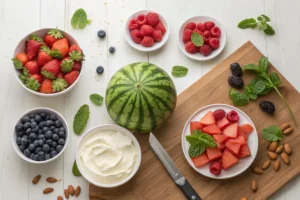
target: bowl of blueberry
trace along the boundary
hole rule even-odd
[[[66,147],[68,142],[68,128],[67,123],[61,114],[54,110],[47,108],[36,108],[26,112],[18,119],[16,124],[14,128],[13,139],[13,146],[17,154],[23,159],[28,162],[38,164],[47,163],[52,161],[59,157],[62,154]]]

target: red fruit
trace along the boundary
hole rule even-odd
[[[195,29],[194,28],[193,33],[195,32],[199,34],[204,38],[204,36],[203,32],[199,31],[201,30]],[[185,29],[188,30],[190,29]]]
[[[73,84],[77,79],[79,76],[79,72],[77,71],[72,71],[70,72],[65,75],[64,76],[63,78],[65,79],[69,86]]]
[[[212,49],[209,45],[205,45],[204,43],[204,45],[200,47],[200,52],[203,56],[207,56],[211,54],[212,50]]]
[[[42,82],[42,83],[40,87],[40,92],[42,93],[49,94],[54,93],[52,86],[52,80],[46,79]]]
[[[204,37],[206,38],[210,38],[211,36],[211,32],[207,30],[205,31],[204,32]]]
[[[60,71],[60,61],[56,59],[54,59],[47,63],[42,67],[41,72],[45,78],[46,77],[48,79],[56,79],[58,74]]]
[[[205,133],[214,135],[215,134],[221,134],[222,132],[218,127],[216,124],[212,124],[212,125],[207,126],[203,128],[203,132]]]
[[[236,138],[238,134],[238,124],[236,123],[234,123],[230,125],[223,130],[223,134],[231,138]]]
[[[211,163],[209,168],[211,173],[215,175],[219,175],[221,173],[222,167],[220,161],[215,161]]]
[[[155,42],[160,42],[162,39],[163,35],[161,31],[159,30],[154,30],[152,34],[152,38],[153,38]]]
[[[187,23],[184,29],[184,30],[187,29],[194,30],[196,28],[196,24],[194,22],[190,22],[188,23]]]
[[[225,148],[225,144],[221,144],[217,143],[218,147],[218,150],[219,148],[222,152]]]
[[[251,153],[248,145],[247,144],[243,144],[245,145],[242,145],[238,154],[238,157],[241,158],[246,157],[251,155]]]
[[[238,143],[230,140],[228,140],[225,144],[225,145],[230,151],[236,155],[238,155],[240,148],[241,148],[241,144]]]
[[[239,116],[237,112],[233,110],[231,111],[227,114],[227,118],[229,122],[234,122],[232,123],[237,122],[239,121]]]
[[[63,78],[63,73],[61,71],[57,76],[57,78]]]
[[[69,49],[69,52],[77,51],[81,53],[82,53],[82,49],[77,45],[73,44],[75,45],[71,45]]]
[[[204,33],[203,35],[204,43],[207,44],[209,44],[209,40],[211,39],[211,36],[206,36],[208,37],[204,36]]]
[[[141,44],[142,46],[147,47],[152,47],[154,45],[154,41],[152,37],[146,36],[145,36],[142,41]]]
[[[158,14],[153,12],[149,12],[146,16],[147,23],[153,27],[154,27],[158,24],[160,20]]]
[[[214,117],[216,121],[220,120],[220,119],[224,118],[226,113],[225,112],[223,109],[218,109],[214,111],[213,114]]]
[[[26,49],[27,53],[28,59],[31,60],[37,55],[39,51],[41,46],[42,46],[42,40],[39,36],[35,35],[31,35],[29,39],[28,38],[27,47],[27,51]]]
[[[162,22],[160,20],[159,22],[155,27],[156,30],[161,30],[162,34],[165,34],[166,30],[166,29]]]
[[[196,130],[202,130],[203,126],[200,122],[194,121],[195,122],[190,122],[190,129],[191,135],[193,131]]]
[[[53,43],[60,39],[62,39],[64,37],[61,31],[56,28],[57,29],[53,29],[48,32],[44,38],[44,42],[50,47],[52,47]]]
[[[22,52],[23,53],[19,53],[14,57],[23,63],[21,64],[23,65],[27,64],[25,63],[28,62],[28,57],[26,53]]]
[[[227,141],[230,141],[238,143],[241,145],[245,144],[246,142],[245,138],[242,136],[238,136],[238,137],[234,139],[230,139]]]
[[[38,74],[34,74],[32,75],[28,78],[33,78],[39,82],[41,84],[43,82],[44,78],[43,79],[42,75]]]
[[[197,52],[197,47],[191,42],[193,41],[190,41],[186,43],[185,46],[185,50],[189,53],[193,54]]]
[[[247,141],[248,139],[248,134],[244,132],[244,131],[240,129],[240,126],[238,129],[238,136],[240,136],[244,137],[244,140]]]
[[[224,130],[229,124],[230,126],[230,122],[227,120],[227,117],[223,117],[222,119],[217,121],[216,123],[217,125],[220,129],[220,130]]]
[[[71,59],[69,58],[71,57],[68,57],[64,58],[62,61],[61,59],[60,66],[62,68],[60,68],[63,73],[65,73],[69,72],[73,70],[74,61]]]
[[[213,136],[215,140],[218,144],[222,144],[229,138],[227,136],[223,135],[213,135]]]
[[[69,44],[67,39],[66,38],[62,38],[64,39],[61,39],[55,42],[52,47],[51,50],[51,51],[55,51],[55,50],[59,52],[61,57],[65,57],[69,52]]]
[[[200,123],[204,125],[208,125],[215,124],[215,120],[212,112],[210,111],[202,117],[200,121]]]
[[[237,164],[239,160],[228,150],[226,148],[223,153],[222,160],[222,168],[225,170],[231,167],[235,164]]]
[[[138,24],[140,27],[147,24],[147,20],[145,15],[144,14],[142,14],[140,15],[136,18],[137,25]]]
[[[218,38],[210,38],[209,41],[209,45],[214,49],[218,49],[220,44],[220,42]]]
[[[208,163],[209,161],[207,156],[205,152],[203,153],[199,156],[195,157],[192,158],[193,164],[194,162],[195,167],[197,167],[197,168],[202,166]]]
[[[134,19],[130,20],[130,21],[128,25],[128,27],[130,31],[139,29],[140,28],[139,23],[138,25],[135,19]]]
[[[220,31],[219,27],[216,26],[212,28],[211,31],[211,35],[214,37],[220,37],[221,35],[221,29]]]
[[[135,43],[140,44],[142,41],[143,37],[140,31],[141,30],[132,30],[130,33],[132,39]]]
[[[37,62],[35,61],[28,61],[25,65],[24,67],[28,70],[29,74],[33,75],[34,74],[38,74],[39,72],[39,67]]]
[[[43,66],[47,63],[53,59],[51,55],[50,56],[51,51],[50,51],[49,47],[45,46],[42,46],[38,54],[37,61],[37,62],[39,66]]]
[[[183,35],[183,39],[184,43],[186,43],[192,40],[191,39],[191,38],[193,31],[189,29],[185,29],[187,30],[184,30]]]
[[[222,151],[221,153],[220,149],[216,148],[206,148],[206,151],[208,158],[210,161],[215,160],[221,157],[222,157]]]
[[[211,21],[208,21],[204,23],[204,25],[206,30],[211,30],[215,25],[215,23]]]
[[[152,36],[152,34],[154,30],[152,26],[148,25],[143,25],[140,30],[141,35],[144,36]]]
[[[240,125],[239,128],[240,129],[246,133],[247,134],[249,134],[253,131],[253,127],[249,124],[242,124],[244,125]]]
[[[80,71],[82,67],[82,65],[81,61],[76,61],[75,63],[74,61],[73,70]]]
[[[197,29],[201,31],[202,32],[204,32],[206,30],[204,24],[202,23],[198,23],[197,25]]]

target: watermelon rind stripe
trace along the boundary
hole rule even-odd
[[[145,88],[151,88],[155,89],[154,88],[163,90],[167,92],[168,93],[172,94],[173,96],[177,96],[176,91],[173,87],[169,86],[161,85],[145,85],[144,89]]]
[[[145,88],[143,90],[147,93],[153,98],[155,97],[155,99],[156,99],[162,103],[167,109],[168,110],[171,112],[173,111],[173,109],[169,107],[168,103],[166,102],[165,101],[165,100],[155,94],[151,92]]]
[[[169,81],[171,79],[169,77],[165,76],[161,77],[158,77],[154,79],[149,80],[143,83],[144,84],[148,84],[152,82],[155,82],[165,80]]]
[[[132,107],[129,113],[128,112],[128,116],[125,118],[127,118],[125,123],[124,124],[125,127],[129,127],[128,126],[131,120],[133,112],[135,108],[136,98],[137,100],[137,94],[139,93],[135,93],[135,95],[134,99],[132,103]]]
[[[148,99],[145,94],[141,93],[140,93],[143,97],[144,100],[147,105],[147,107],[149,111],[151,123],[151,130],[154,130],[156,128],[155,115],[153,110],[150,104]]]
[[[111,90],[112,90],[111,92],[112,94],[115,90],[116,89],[122,87],[132,87],[133,89],[133,84],[117,84],[115,85],[114,85],[110,87],[107,89],[107,93]]]
[[[129,95],[124,102],[119,112],[119,113],[123,113],[124,110],[127,105],[128,102],[131,97],[134,93],[133,93],[129,94]],[[119,121],[122,115],[120,114],[118,115],[117,116],[116,121]]]
[[[134,80],[136,84],[138,79],[137,77],[135,69],[135,67],[132,63],[131,65],[129,65],[131,69],[134,76]]]
[[[142,104],[142,98],[140,94],[141,93],[138,93],[139,97],[139,116],[136,129],[138,133],[139,132],[143,130],[141,129],[142,125],[144,122],[144,117],[143,112],[144,114]]]
[[[157,68],[154,70],[145,77],[140,81],[142,84],[146,81],[147,81],[148,78],[153,77],[157,74],[160,73],[164,73],[159,69]]]
[[[152,66],[152,64],[148,63],[148,64],[143,66],[142,69],[142,70],[139,75],[138,80],[139,84],[140,83],[145,71],[149,70],[150,66]]]
[[[123,73],[123,75],[127,78],[134,84],[137,82],[133,79],[125,68],[121,69],[119,72]]]
[[[118,100],[119,100],[120,96],[121,97],[128,92],[133,92],[132,88],[130,88],[121,92],[116,96],[114,98],[110,100],[110,102],[107,107],[108,111],[109,111],[113,104]]]

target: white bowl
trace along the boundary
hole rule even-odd
[[[141,163],[141,159],[142,155],[141,150],[139,143],[135,137],[131,132],[124,128],[117,125],[111,124],[104,124],[95,127],[87,131],[80,139],[77,146],[76,155],[76,162],[79,170],[84,178],[89,182],[97,186],[104,188],[110,188],[117,187],[127,182],[135,175],[139,168]],[[137,151],[137,159],[130,175],[121,181],[116,183],[101,183],[88,176],[83,169],[79,156],[79,152],[78,151],[81,145],[81,142],[85,140],[85,138],[89,135],[98,131],[102,131],[105,130],[109,130],[118,131],[129,137],[132,141]]]
[[[46,97],[50,97],[57,96],[65,94],[75,87],[80,78],[82,73],[82,68],[81,70],[77,79],[71,86],[64,90],[63,91],[51,94],[46,94],[35,91],[28,88],[23,84],[19,78],[20,70],[15,69],[15,68],[12,63],[12,67],[14,71],[15,76],[17,80],[24,89],[29,92],[36,95]],[[23,52],[27,52],[25,51],[26,47],[26,40],[28,39],[30,35],[35,34],[43,38],[49,30],[54,29],[52,28],[42,28],[44,29],[39,29],[28,34],[20,41],[15,49],[13,56],[13,59],[18,53]],[[75,44],[79,46],[80,46],[76,40],[68,33],[66,31],[60,30],[63,33],[64,37],[68,39],[69,43],[69,45]],[[83,60],[82,62],[82,66],[83,68]]]
[[[217,56],[221,53],[225,46],[226,42],[226,34],[225,30],[220,22],[213,18],[208,16],[194,16],[187,19],[181,24],[178,34],[178,43],[181,50],[186,56],[194,60],[203,61],[209,60],[216,57]],[[192,54],[188,53],[185,49],[185,45],[183,41],[183,34],[185,25],[190,22],[201,23],[203,23],[207,21],[211,21],[215,23],[215,25],[219,27],[221,31],[220,44],[219,48],[215,50],[213,50],[211,54],[208,56],[204,56],[198,52],[194,54]]]
[[[69,140],[69,135],[68,126],[66,121],[62,115],[56,111],[52,109],[44,107],[38,107],[40,108],[35,108],[28,111],[22,114],[18,119],[15,125],[21,122],[22,119],[25,115],[32,114],[40,112],[44,112],[46,113],[53,114],[62,122],[63,126],[65,129],[66,137],[64,146],[61,152],[57,153],[59,154],[53,158],[50,159],[45,161],[38,161],[32,160],[24,155],[20,150],[16,142],[16,134],[15,127],[13,128],[14,132],[13,131],[12,141],[14,149],[19,156],[24,160],[30,163],[37,164],[41,164],[48,163],[52,161],[57,159],[59,156],[63,154],[64,150],[65,150]]]
[[[258,148],[258,138],[256,129],[252,121],[244,112],[237,108],[229,105],[223,104],[212,104],[202,108],[198,110],[189,118],[184,127],[182,134],[182,148],[186,159],[192,168],[198,172],[198,173],[210,178],[217,179],[225,179],[234,177],[242,173],[250,167],[254,160],[257,154]],[[198,168],[195,167],[188,153],[189,144],[186,140],[186,136],[190,134],[190,121],[198,121],[209,111],[213,111],[217,109],[223,109],[227,113],[232,110],[236,111],[239,115],[240,118],[238,123],[243,124],[248,123],[253,127],[253,131],[249,136],[247,143],[251,152],[251,156],[240,159],[239,163],[226,170],[222,170],[220,175],[212,175],[209,169],[209,164],[207,164]]]
[[[140,51],[145,52],[149,52],[154,51],[160,48],[165,44],[168,39],[170,30],[169,29],[169,25],[165,19],[159,12],[152,10],[140,10],[135,12],[129,16],[125,25],[125,36],[126,40],[130,46]],[[128,30],[128,25],[131,19],[135,18],[139,15],[141,14],[145,14],[145,15],[150,12],[154,12],[158,14],[160,18],[166,29],[166,31],[164,35],[163,36],[162,41],[158,42],[155,42],[153,46],[151,47],[145,47],[140,44],[135,43],[132,39],[130,33],[129,28]]]

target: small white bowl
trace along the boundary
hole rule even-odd
[[[142,155],[141,150],[139,143],[133,134],[128,130],[124,128],[114,124],[104,124],[95,127],[87,131],[80,139],[77,146],[76,155],[76,162],[79,170],[84,178],[89,182],[99,187],[106,188],[112,188],[117,187],[127,182],[135,175],[139,168],[141,163],[141,159]],[[116,183],[109,183],[111,184],[106,183],[102,183],[98,182],[91,177],[86,174],[81,163],[78,151],[81,145],[81,142],[85,140],[85,138],[89,135],[98,131],[103,131],[105,130],[109,130],[118,131],[129,137],[132,141],[137,151],[137,159],[130,175],[121,181]]]
[[[15,68],[12,63],[12,67],[14,71],[15,76],[20,85],[27,91],[33,94],[40,96],[46,97],[50,97],[57,96],[65,94],[75,87],[80,78],[82,73],[82,68],[81,70],[77,79],[71,86],[64,90],[63,91],[51,94],[46,94],[35,91],[28,88],[23,84],[19,78],[20,70],[15,69]],[[26,41],[29,37],[30,35],[35,34],[43,38],[46,35],[49,30],[54,29],[52,28],[42,28],[44,29],[39,29],[28,34],[20,41],[14,51],[13,58],[19,53],[24,52],[26,52]],[[76,44],[76,45],[80,46],[76,40],[68,33],[66,31],[60,30],[63,33],[64,37],[68,39],[70,45]],[[83,68],[83,60],[82,62],[82,66]]]
[[[48,160],[42,161],[36,161],[29,158],[24,155],[20,150],[16,142],[16,137],[17,139],[15,128],[15,126],[13,128],[14,131],[13,132],[12,141],[14,149],[19,156],[24,160],[30,163],[37,164],[41,164],[48,163],[52,161],[57,159],[59,156],[63,154],[64,150],[65,150],[69,140],[69,135],[68,126],[66,121],[62,115],[56,111],[52,109],[44,107],[38,107],[40,108],[35,108],[25,112],[19,117],[15,125],[22,122],[22,118],[26,115],[33,114],[41,112],[49,113],[50,114],[54,114],[62,123],[65,130],[66,136],[65,143],[63,148],[61,152],[60,152],[54,157]]]
[[[130,46],[140,51],[145,52],[149,52],[157,50],[163,46],[166,42],[168,39],[170,30],[169,29],[169,25],[165,19],[159,12],[152,10],[140,10],[133,13],[133,14],[129,16],[125,25],[125,36],[126,40]],[[139,15],[141,14],[145,14],[145,15],[150,12],[154,12],[158,14],[160,18],[166,29],[166,31],[164,35],[163,36],[162,41],[158,42],[155,42],[153,46],[151,47],[145,47],[140,44],[135,43],[132,39],[128,27],[130,20],[135,18]]]
[[[225,30],[220,22],[213,18],[208,16],[194,16],[184,20],[179,29],[178,36],[178,43],[181,50],[186,56],[194,60],[203,61],[209,60],[216,57],[217,56],[221,53],[225,46],[226,42],[226,34]],[[208,56],[204,56],[198,52],[194,54],[192,54],[188,53],[185,49],[185,45],[183,41],[183,34],[185,25],[190,22],[201,23],[203,23],[207,21],[211,21],[215,23],[215,25],[219,27],[221,31],[220,44],[219,48],[215,50],[213,50],[211,54]]]

